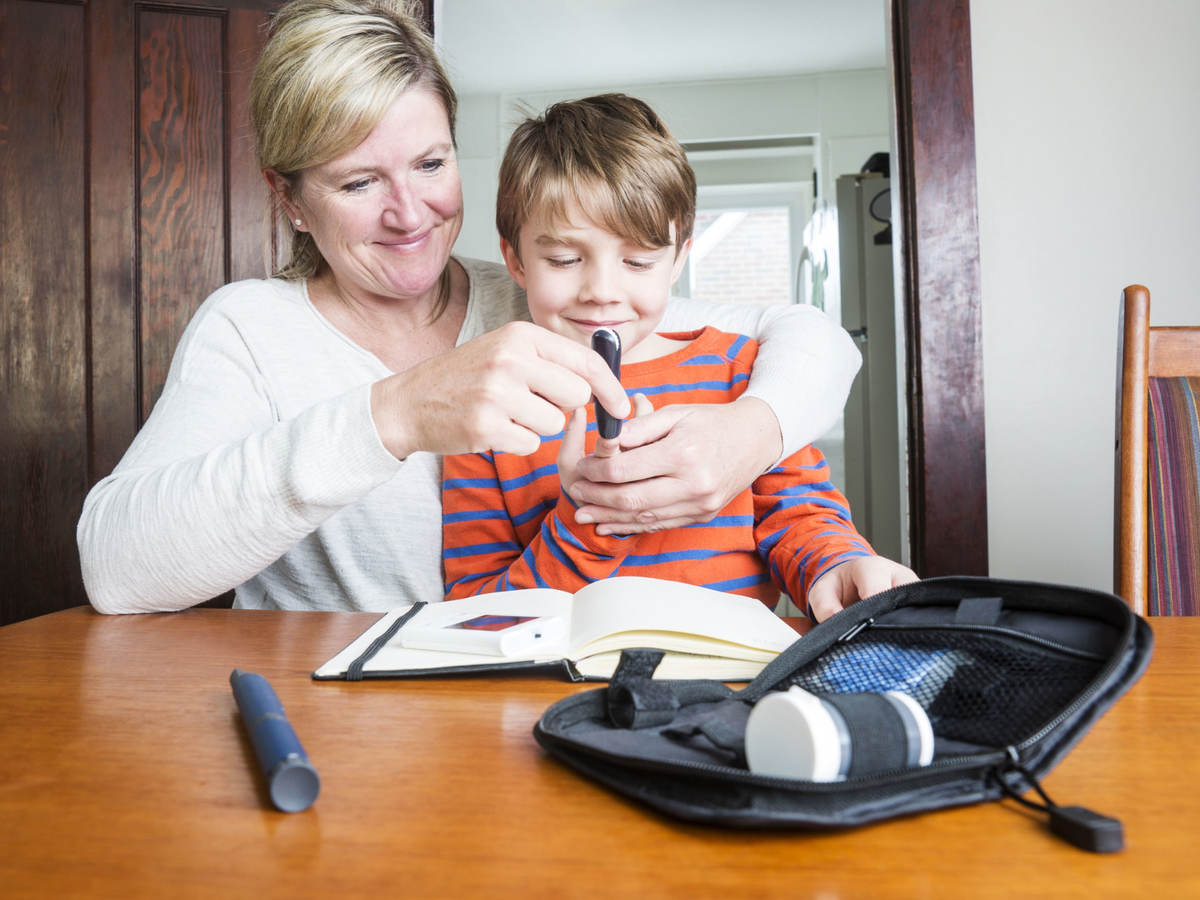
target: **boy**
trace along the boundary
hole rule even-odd
[[[611,93],[552,106],[543,116],[525,121],[513,134],[500,170],[497,220],[503,255],[512,278],[525,289],[533,322],[588,345],[597,327],[615,328],[623,346],[622,384],[635,393],[635,415],[668,403],[721,403],[744,392],[757,348],[750,339],[709,328],[690,334],[655,333],[690,247],[695,205],[695,179],[682,148],[645,102]],[[491,453],[446,457],[443,474],[443,552],[448,598],[516,588],[549,587],[573,591],[591,581],[620,574],[670,579],[757,597],[773,607],[784,589],[814,618],[821,620],[856,599],[917,578],[909,569],[876,556],[851,523],[845,499],[828,481],[828,468],[820,452],[809,445],[763,475],[708,523],[653,533],[619,536],[598,534],[594,525],[577,523],[571,491],[585,446],[595,441],[590,411],[577,410],[561,436],[543,440],[540,449],[528,457]],[[619,438],[594,448],[600,454],[619,452]]]

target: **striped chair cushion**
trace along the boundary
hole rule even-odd
[[[1149,614],[1200,615],[1200,450],[1199,406],[1200,377],[1150,378],[1148,435],[1149,543]]]

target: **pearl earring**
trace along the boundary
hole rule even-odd
[[[302,220],[298,218],[294,220],[295,225],[298,227],[302,226]]]

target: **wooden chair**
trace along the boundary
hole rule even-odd
[[[1150,327],[1149,322],[1149,290],[1142,285],[1132,285],[1124,289],[1118,392],[1116,514],[1115,519],[1114,590],[1140,614],[1200,614],[1200,489],[1197,484],[1200,467],[1200,435],[1197,430],[1197,403],[1200,398],[1200,327]]]

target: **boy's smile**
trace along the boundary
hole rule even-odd
[[[526,223],[519,231],[519,253],[503,239],[500,245],[511,276],[526,290],[531,317],[537,325],[589,346],[592,333],[599,327],[611,327],[621,335],[624,361],[635,362],[660,356],[671,347],[653,334],[668,303],[671,287],[681,271],[691,243],[687,242],[677,255],[675,244],[652,249],[603,229],[571,203],[564,220],[552,222],[541,216]]]

